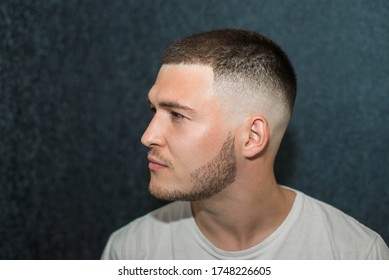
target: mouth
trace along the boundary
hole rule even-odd
[[[150,155],[148,155],[147,158],[149,162],[149,164],[148,166],[151,171],[157,171],[168,167],[164,162]]]

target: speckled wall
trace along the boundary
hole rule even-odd
[[[236,27],[256,30],[269,36],[283,47],[294,64],[299,78],[299,94],[291,126],[282,147],[277,165],[280,182],[303,191],[338,207],[380,233],[388,244],[389,234],[388,142],[389,46],[389,2],[385,0],[276,1],[206,0],[182,1],[178,0],[120,1],[29,1],[1,0],[0,5],[0,259],[98,259],[111,231],[164,203],[151,199],[147,192],[148,174],[145,151],[139,139],[150,118],[145,98],[158,70],[159,55],[167,45],[185,35],[204,30],[225,27]]]

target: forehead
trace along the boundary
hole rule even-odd
[[[213,92],[213,71],[211,67],[202,65],[191,65],[177,64],[172,65],[163,65],[159,72],[155,83],[149,93],[149,98],[152,103],[164,101],[187,102],[203,101],[211,99]]]

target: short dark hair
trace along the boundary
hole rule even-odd
[[[272,41],[259,33],[253,31],[237,29],[223,29],[194,34],[176,42],[167,49],[163,54],[161,60],[161,64],[197,64],[210,66],[213,68],[215,79],[225,76],[240,75],[262,86],[270,86],[282,91],[283,98],[286,102],[291,114],[294,104],[297,85],[295,72],[292,65],[284,51],[276,44]]]

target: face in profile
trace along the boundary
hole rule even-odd
[[[158,198],[168,200],[186,200],[193,201],[207,198],[221,191],[234,181],[236,173],[236,162],[233,135],[226,123],[224,116],[213,92],[213,72],[211,67],[196,65],[163,65],[160,70],[157,79],[148,96],[154,116],[142,137],[141,142],[150,149],[148,154],[149,166],[151,176],[149,188],[151,193]]]

